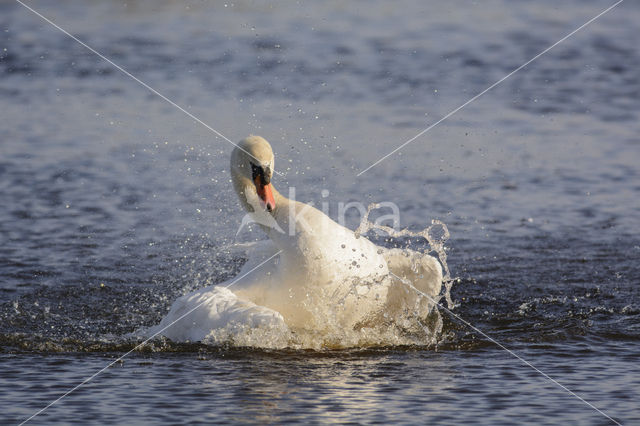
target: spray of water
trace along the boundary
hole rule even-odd
[[[384,255],[390,270],[388,275],[371,280],[355,279],[347,276],[339,285],[315,288],[303,285],[293,286],[294,292],[301,288],[305,293],[301,299],[298,295],[282,295],[301,302],[297,307],[307,315],[304,325],[287,323],[287,315],[283,313],[282,320],[251,327],[231,322],[209,333],[203,341],[207,344],[261,347],[266,348],[307,348],[318,349],[408,345],[429,346],[437,344],[442,330],[443,322],[436,305],[443,297],[451,310],[454,306],[450,293],[453,283],[447,263],[445,244],[449,237],[449,231],[443,222],[435,220],[427,227],[419,231],[399,230],[369,221],[369,212],[378,208],[378,204],[371,204],[355,232],[357,237],[383,235],[393,248],[379,246],[379,253]],[[353,305],[376,307],[366,316],[359,316],[354,320]],[[419,239],[428,243],[428,248],[424,243],[408,246]]]
[[[449,231],[445,223],[439,220],[433,219],[431,225],[419,231],[412,231],[408,229],[397,230],[391,227],[373,223],[369,219],[370,212],[382,207],[376,203],[369,204],[369,206],[358,227],[354,232],[358,236],[371,232],[381,232],[393,238],[423,238],[428,242],[429,246],[428,250],[421,252],[423,255],[427,255],[431,252],[436,255],[443,269],[443,275],[442,282],[444,286],[444,292],[437,298],[444,297],[447,303],[448,309],[453,309],[455,305],[451,298],[450,293],[454,280],[451,276],[447,261],[447,257],[445,243],[450,237]]]

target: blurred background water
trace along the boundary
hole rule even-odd
[[[253,133],[267,137],[276,151],[277,187],[295,186],[300,202],[395,202],[401,210],[401,226],[419,230],[437,218],[449,227],[448,263],[457,280],[451,292],[460,315],[623,424],[639,422],[640,258],[640,120],[639,4],[628,0],[394,155],[357,178],[359,172],[612,4],[604,1],[495,1],[477,2],[270,2],[35,1],[28,4],[234,141]],[[0,5],[0,394],[3,423],[18,423],[134,346],[122,336],[141,326],[158,322],[177,295],[233,277],[245,260],[229,249],[243,214],[230,187],[227,160],[233,146],[144,88],[16,2],[3,1]],[[445,313],[445,331],[438,347],[360,348],[338,351],[273,351],[160,342],[130,356],[33,420],[40,423],[287,422],[610,423],[606,418]]]

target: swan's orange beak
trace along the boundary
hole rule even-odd
[[[265,185],[262,181],[262,177],[259,175],[255,177],[254,183],[256,188],[256,190],[260,200],[261,206],[271,213],[275,208],[275,201],[272,190],[271,184],[269,183]]]

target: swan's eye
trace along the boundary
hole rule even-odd
[[[265,167],[255,165],[254,163],[250,162],[252,169],[252,179],[255,183],[256,178],[259,176],[263,185],[267,185],[270,183],[270,179],[271,175],[269,166]]]
[[[261,173],[261,169],[260,167],[255,165],[254,163],[250,162],[250,163],[252,170],[252,180],[256,181],[255,180]]]

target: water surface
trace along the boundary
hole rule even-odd
[[[448,263],[455,278],[453,311],[624,425],[639,422],[640,256],[639,112],[640,96],[639,5],[625,2],[390,158],[356,178],[360,171],[609,6],[606,1],[563,2],[402,3],[249,4],[144,2],[34,2],[30,5],[234,141],[253,133],[267,137],[276,151],[277,188],[295,186],[299,201],[327,201],[335,217],[338,202],[395,202],[401,210],[401,226],[419,230],[438,218],[449,227]],[[245,260],[231,248],[242,213],[229,183],[228,158],[232,146],[18,4],[0,3],[0,345],[2,422],[18,423],[135,346],[123,336],[140,327],[157,323],[178,295],[234,277]],[[610,424],[608,419],[442,310],[445,326],[438,345],[310,351],[180,345],[160,340],[130,355],[34,419],[34,423],[307,422],[562,423]]]

